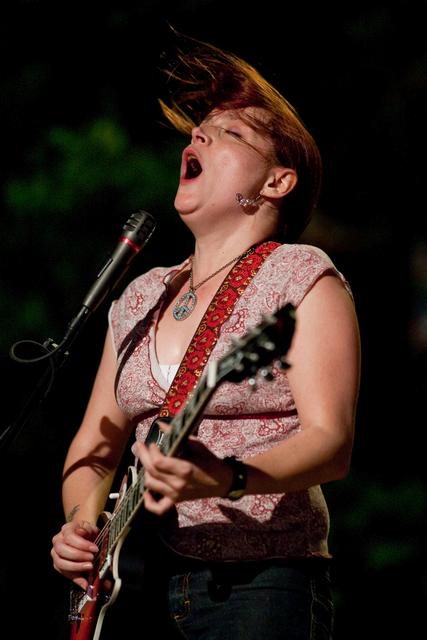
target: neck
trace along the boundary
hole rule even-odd
[[[189,213],[179,212],[182,219],[195,238],[195,244],[193,266],[195,282],[199,282],[227,262],[247,250],[250,246],[272,238],[276,235],[280,221],[279,211],[267,202],[261,205],[254,214],[247,215],[237,203],[229,211],[213,207],[209,210],[201,208]]]
[[[234,233],[226,237],[222,234],[218,232],[213,232],[196,238],[195,245],[193,263],[193,273],[194,281],[198,282],[229,261],[243,253],[253,245],[267,240],[269,236],[260,236],[260,234],[250,234]]]

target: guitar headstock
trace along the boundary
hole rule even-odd
[[[295,325],[295,309],[293,305],[288,303],[274,314],[263,316],[263,320],[244,336],[233,341],[233,347],[225,356],[216,363],[216,378],[222,380],[226,379],[232,382],[239,382],[247,378],[254,385],[255,377],[259,371],[267,380],[271,375],[270,367],[276,358],[282,368],[290,367],[286,361],[286,355],[292,341]]]

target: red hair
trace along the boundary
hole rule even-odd
[[[178,131],[187,134],[213,110],[242,110],[248,107],[258,107],[268,113],[268,118],[256,118],[243,115],[250,125],[270,138],[275,151],[275,161],[296,171],[298,180],[293,190],[282,199],[281,210],[283,225],[283,239],[290,241],[296,240],[308,224],[313,209],[317,203],[321,187],[322,165],[319,149],[293,106],[253,67],[232,53],[226,52],[210,44],[185,37],[186,49],[179,47],[173,65],[169,64],[162,70],[168,75],[169,103],[159,100],[163,113],[167,119]]]

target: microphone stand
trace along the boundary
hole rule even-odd
[[[27,423],[46,398],[54,382],[56,373],[69,355],[68,349],[92,312],[94,312],[121,280],[129,267],[131,261],[139,252],[151,236],[155,228],[156,224],[154,217],[143,209],[132,214],[123,227],[123,231],[116,249],[108,259],[98,274],[96,281],[89,290],[78,313],[69,324],[64,338],[58,345],[50,338],[41,345],[37,342],[26,340],[14,344],[11,349],[11,356],[15,361],[23,363],[32,363],[48,360],[49,366],[25,404],[15,423],[9,424],[0,436],[0,451],[9,446]],[[41,356],[31,359],[18,358],[15,353],[15,348],[21,344],[32,344],[42,348],[45,352]]]
[[[12,358],[19,363],[29,364],[47,360],[48,366],[25,403],[15,422],[8,425],[0,435],[0,453],[7,450],[11,446],[23,429],[31,420],[46,399],[55,381],[58,372],[65,362],[69,355],[69,348],[90,315],[90,309],[83,307],[80,312],[69,325],[63,340],[58,345],[50,338],[46,340],[42,344],[28,340],[18,342],[13,345],[10,352]],[[18,357],[15,352],[16,347],[24,344],[35,345],[44,351],[43,355],[32,359],[26,359]]]

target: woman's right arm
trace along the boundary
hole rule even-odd
[[[117,404],[114,392],[114,382],[116,371],[116,355],[113,345],[110,330],[108,330],[101,360],[87,407],[81,424],[69,447],[64,466],[62,493],[64,510],[67,522],[53,538],[52,556],[55,569],[84,588],[88,585],[82,573],[89,571],[96,547],[92,542],[97,532],[96,522],[106,503],[114,476],[131,432],[132,426]]]

